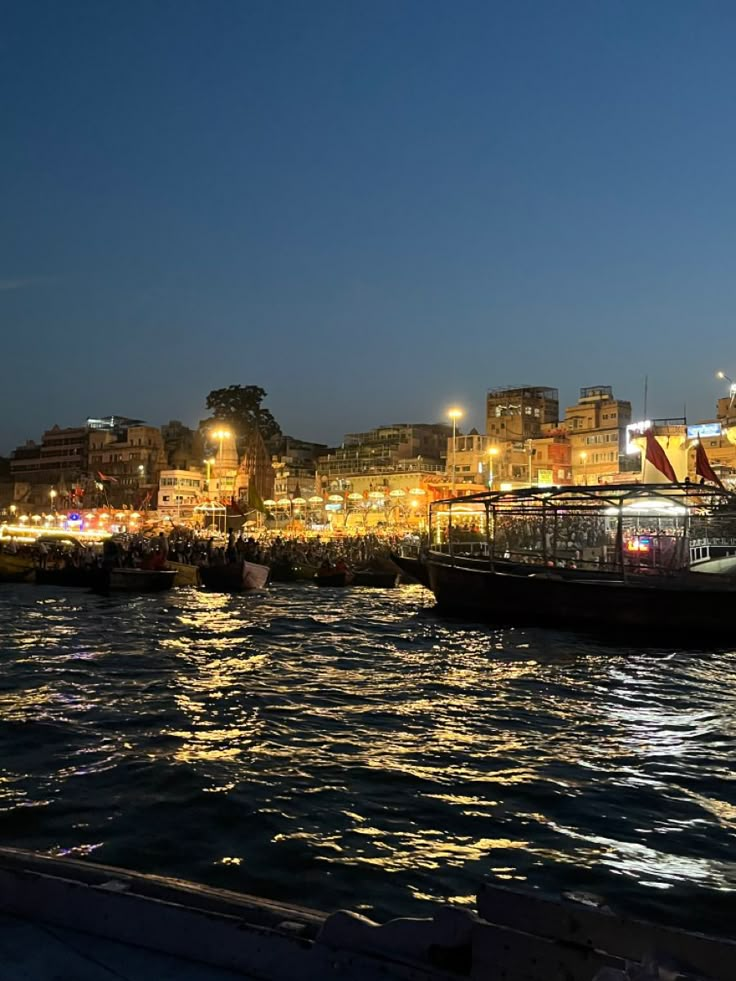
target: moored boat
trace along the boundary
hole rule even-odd
[[[513,493],[490,493],[440,502],[431,507],[431,544],[425,566],[439,612],[502,623],[628,631],[658,636],[675,635],[684,643],[736,639],[736,631],[729,612],[736,596],[736,576],[700,575],[692,571],[711,541],[736,540],[736,495],[691,485],[616,485],[603,487],[533,488]]]
[[[351,585],[355,586],[377,588],[394,588],[397,584],[399,576],[398,570],[390,571],[368,568],[370,569],[354,570]]]
[[[203,566],[199,569],[202,584],[205,589],[216,592],[240,593],[264,588],[267,584],[270,572],[269,566],[243,561],[219,565]]]
[[[344,587],[348,585],[352,582],[352,574],[346,570],[333,570],[322,572],[318,571],[314,578],[315,583],[321,587]]]
[[[92,587],[101,592],[155,593],[169,590],[173,587],[176,571],[167,569],[151,570],[123,567],[115,567],[98,570]]]
[[[195,586],[199,586],[201,583],[198,566],[191,564],[167,560],[167,568],[174,570],[176,574],[174,581],[174,587]]]
[[[100,578],[100,571],[97,567],[83,566],[77,567],[71,566],[56,568],[35,568],[35,581],[37,585],[66,587],[71,588],[93,588],[98,582]]]
[[[425,561],[417,555],[405,555],[400,553],[392,552],[391,557],[393,561],[399,568],[403,576],[415,581],[428,588],[430,587],[428,569]]]
[[[28,552],[13,553],[0,548],[0,583],[33,582],[34,566],[33,556]]]
[[[353,981],[446,981],[460,977],[514,981],[580,981],[686,977],[696,981],[732,981],[736,942],[617,915],[593,897],[561,898],[485,884],[479,891],[476,910],[447,905],[430,908],[431,916],[378,923],[344,909],[329,915],[309,908],[69,858],[57,858],[8,848],[0,850],[0,939],[7,976],[49,981],[60,977],[94,979],[112,976],[130,978],[184,977],[198,981],[231,981],[236,975],[268,981],[321,981],[332,978]]]

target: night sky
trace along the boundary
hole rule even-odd
[[[563,404],[576,400],[578,387],[609,383],[641,413],[644,375],[649,374],[649,415],[707,417],[724,386],[713,377],[719,367],[736,379],[735,6],[732,2],[483,2],[164,0],[17,0],[0,4],[1,147],[0,291],[1,345],[0,453],[53,424],[77,425],[89,415],[122,413],[160,424],[173,417],[195,425],[209,389],[235,383],[263,385],[283,430],[302,438],[337,442],[345,432],[397,421],[436,421],[453,402],[481,429],[486,388],[519,383],[558,386]]]

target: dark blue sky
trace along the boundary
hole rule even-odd
[[[719,367],[736,378],[735,7],[732,2],[484,2],[157,0],[17,1],[0,5],[0,76],[2,87],[0,298],[2,371],[0,451],[52,424],[75,425],[89,415],[122,413],[160,421],[202,419],[207,391],[230,383],[261,384],[283,429],[302,437],[335,442],[347,431],[398,420],[433,421],[454,401],[481,427],[485,389],[510,382],[559,386],[563,403],[575,400],[578,386],[609,383],[641,412],[643,376],[649,373],[650,415],[712,415]]]

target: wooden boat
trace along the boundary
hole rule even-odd
[[[163,569],[159,570],[147,570],[135,568],[119,567],[115,567],[108,569],[99,569],[93,587],[96,591],[105,592],[153,593],[170,590],[173,586],[176,574],[174,570]]]
[[[174,581],[174,586],[177,587],[191,586],[198,587],[201,583],[198,566],[187,563],[176,562],[167,560],[167,568],[174,570],[176,574]]]
[[[34,574],[34,563],[32,555],[28,553],[14,553],[0,550],[0,583],[32,582]]]
[[[268,566],[250,562],[242,561],[222,565],[204,566],[200,567],[200,575],[202,584],[205,589],[212,591],[237,593],[264,588],[267,584],[270,571]]]
[[[356,586],[376,588],[394,588],[397,584],[399,576],[399,570],[389,571],[368,568],[370,569],[354,570],[351,585]]]
[[[272,981],[449,981],[464,976],[479,981],[595,981],[625,981],[646,960],[662,978],[686,977],[691,981],[732,981],[736,949],[735,941],[688,932],[616,915],[594,897],[560,898],[484,885],[477,898],[477,912],[464,907],[438,906],[424,919],[398,919],[379,924],[348,910],[327,914],[304,907],[68,858],[55,858],[7,848],[0,850],[0,939],[6,976],[48,981],[62,977],[91,981],[114,976],[140,979],[185,978],[189,981],[232,981],[237,976]]]
[[[293,582],[297,580],[297,570],[291,562],[286,560],[279,560],[270,563],[270,581],[282,583]]]
[[[77,567],[70,566],[62,568],[35,568],[35,581],[37,585],[77,588],[94,588],[100,578],[100,570],[95,567]]]
[[[306,565],[298,565],[294,567],[295,581],[311,581],[315,576],[317,572],[317,567]]]
[[[402,575],[428,588],[430,587],[428,569],[426,563],[416,555],[411,556],[392,552],[391,558],[401,571]]]
[[[334,571],[321,573],[318,571],[314,578],[315,583],[321,587],[344,587],[352,583],[353,575],[348,571]]]
[[[434,541],[444,536],[447,541],[430,547],[427,560],[428,578],[440,612],[493,622],[627,632],[630,638],[646,633],[657,637],[674,636],[683,643],[736,639],[729,611],[736,596],[736,576],[699,575],[692,571],[693,556],[703,552],[702,535],[736,535],[736,496],[698,486],[626,485],[595,488],[530,489],[509,494],[491,493],[433,504],[431,518]],[[453,539],[453,514],[472,515],[473,527],[485,527],[485,542]]]

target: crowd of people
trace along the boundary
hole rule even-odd
[[[366,566],[375,561],[388,559],[392,547],[398,542],[396,537],[370,535],[327,539],[269,533],[256,537],[230,531],[226,539],[186,532],[179,532],[168,540],[168,558],[173,561],[202,566],[221,565],[243,560],[268,566],[316,569],[326,561],[336,565],[341,562],[351,568]]]
[[[310,537],[270,532],[256,536],[231,530],[227,535],[192,529],[177,529],[168,535],[164,531],[132,535],[117,535],[98,543],[78,541],[70,534],[68,539],[39,539],[33,543],[19,543],[11,540],[0,544],[0,550],[27,557],[36,567],[45,569],[126,568],[161,569],[174,562],[199,567],[220,566],[245,561],[269,566],[274,571],[302,570],[306,573],[328,567],[354,570],[378,566],[389,561],[391,551],[399,542],[401,536],[343,536],[332,538]]]

